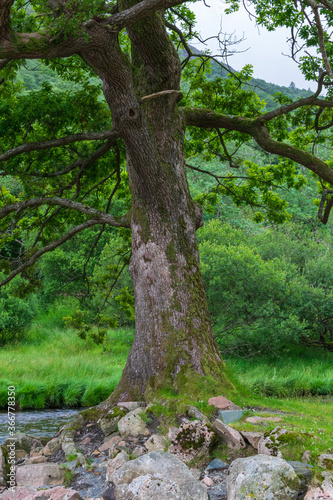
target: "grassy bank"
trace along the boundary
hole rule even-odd
[[[35,322],[26,336],[24,341],[18,344],[0,349],[0,407],[5,409],[7,401],[7,387],[13,384],[16,388],[16,397],[21,409],[31,408],[88,406],[97,404],[110,395],[120,378],[130,347],[133,336],[132,332],[120,329],[111,331],[105,349],[88,341],[80,339],[73,330],[65,328],[61,318],[71,312],[64,309],[58,309],[46,315],[41,315]]]
[[[101,347],[90,341],[80,339],[74,331],[65,327],[61,317],[71,314],[66,308],[58,308],[47,314],[40,315],[21,343],[0,349],[0,407],[5,409],[7,401],[7,386],[15,385],[17,398],[21,409],[34,408],[88,406],[97,404],[110,395],[119,380],[133,339],[133,332],[125,329],[112,330],[105,345]],[[270,358],[266,357],[243,359],[233,357],[227,360],[227,364],[240,387],[245,388],[248,395],[242,405],[247,406],[256,404],[273,408],[283,408],[287,403],[286,398],[294,398],[291,407],[296,403],[295,398],[318,396],[327,396],[328,401],[333,394],[333,353],[327,353],[318,349],[299,349],[288,352],[288,356]],[[282,398],[282,402],[277,399],[266,398]]]
[[[295,348],[283,356],[252,358],[245,359],[235,358],[228,359],[227,363],[242,385],[247,387],[252,393],[271,397],[284,398],[289,397],[328,396],[333,395],[333,353],[326,352],[322,349]]]

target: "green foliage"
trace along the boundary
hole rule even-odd
[[[22,339],[25,331],[30,324],[37,312],[37,301],[35,296],[22,297],[22,292],[27,285],[27,281],[22,278],[17,278],[7,285],[7,287],[2,288],[0,296],[0,347],[2,347],[9,343]],[[4,276],[0,274],[0,280]]]
[[[262,352],[280,352],[286,345],[304,343],[313,346],[320,346],[332,351],[333,330],[331,270],[332,252],[331,237],[321,242],[321,247],[308,232],[301,233],[297,227],[289,225],[287,231],[258,230],[252,234],[214,220],[210,222],[200,233],[200,253],[202,264],[202,271],[210,310],[215,324],[214,329],[216,339],[222,351],[234,351],[240,354],[248,354]]]
[[[91,249],[100,230],[92,229],[73,239],[44,258],[41,265],[41,273],[43,277],[43,289],[41,295],[44,305],[49,306],[59,296],[68,296],[75,297],[79,303],[64,320],[67,325],[76,329],[81,339],[91,338],[96,344],[103,344],[107,336],[107,330],[116,326],[133,325],[134,319],[134,307],[133,286],[129,275],[128,266],[130,255],[130,233],[124,230],[116,235],[114,230],[106,230],[95,247],[93,255]]]
[[[229,196],[237,207],[250,206],[254,208],[253,219],[257,222],[265,220],[280,223],[290,219],[287,202],[280,194],[282,189],[301,189],[308,180],[300,172],[297,164],[289,160],[266,156],[253,150],[258,149],[247,134],[233,131],[220,131],[189,127],[186,135],[185,152],[191,159],[191,165],[209,172],[216,177],[210,189],[197,195],[194,199],[212,213],[221,196]],[[181,104],[208,108],[221,113],[252,118],[264,113],[265,104],[255,92],[255,88],[250,85],[252,72],[251,66],[247,65],[239,72],[220,75],[215,72],[213,78],[210,73],[217,63],[205,63],[204,69],[200,59],[196,59],[186,65],[183,75],[183,89],[185,96]],[[271,121],[268,126],[271,136],[278,141],[289,141],[296,146],[307,149],[310,141],[314,139],[312,130],[314,122],[314,115],[309,119],[307,113],[302,110],[302,117],[298,111],[294,117],[280,116]],[[293,101],[281,93],[276,95],[275,100],[281,104]],[[254,158],[249,159],[248,150]],[[207,163],[203,169],[202,162]],[[293,131],[289,132],[292,123]]]

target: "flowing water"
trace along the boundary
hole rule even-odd
[[[21,432],[33,436],[48,437],[52,437],[61,426],[67,423],[74,418],[77,413],[84,408],[79,409],[66,409],[44,410],[40,410],[22,411],[16,412],[16,419],[15,426],[17,432]],[[0,412],[0,445],[4,442],[8,436],[8,417],[7,412]]]

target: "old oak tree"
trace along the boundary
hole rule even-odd
[[[240,85],[251,76],[248,68],[227,78],[207,78],[207,71],[212,55],[193,51],[188,41],[199,36],[194,30],[194,15],[180,0],[120,0],[116,2],[97,0],[2,0],[0,5],[1,133],[1,242],[4,249],[24,231],[31,235],[14,255],[2,251],[2,287],[21,273],[33,282],[36,277],[29,271],[45,253],[50,252],[92,226],[131,228],[132,240],[130,270],[135,292],[135,339],[114,398],[125,392],[133,398],[140,398],[163,387],[185,392],[204,381],[220,391],[231,386],[225,373],[225,367],[213,338],[200,270],[196,231],[202,224],[202,208],[190,196],[186,173],[186,157],[206,149],[228,162],[232,169],[240,168],[228,149],[228,137],[236,144],[252,140],[266,152],[280,157],[281,161],[262,169],[250,164],[244,181],[238,182],[236,174],[223,179],[216,174],[217,192],[226,192],[255,206],[266,206],[271,219],[278,219],[284,204],[271,187],[280,184],[296,186],[302,182],[297,170],[297,163],[319,176],[322,184],[319,217],[326,223],[332,204],[333,168],[310,151],[307,144],[331,125],[332,100],[320,98],[322,87],[329,88],[333,75],[330,63],[330,43],[323,20],[330,22],[333,7],[331,2],[279,2],[279,10],[268,2],[253,2],[259,20],[271,29],[279,25],[296,26],[304,44],[318,45],[318,54],[303,59],[303,71],[318,83],[318,89],[312,96],[293,102],[280,95],[278,108],[267,113],[252,89]],[[57,72],[64,79],[64,89],[57,93],[48,83],[30,94],[24,93],[14,77],[19,67],[29,60],[40,60]],[[115,195],[126,191],[127,174],[131,201],[129,209],[121,213],[113,211]],[[297,55],[298,40],[292,39],[293,57]],[[298,127],[303,131],[290,137],[287,131]],[[6,189],[8,179],[16,189]],[[104,96],[99,95],[100,80]],[[226,47],[228,39],[220,41]],[[184,87],[181,93],[182,72]]]

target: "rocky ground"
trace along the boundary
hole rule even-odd
[[[236,431],[230,424],[242,418],[243,410],[221,396],[208,401],[214,410],[210,419],[194,407],[188,406],[176,419],[177,425],[166,426],[168,420],[154,414],[152,405],[147,407],[143,402],[120,402],[111,409],[91,408],[80,413],[74,421],[64,427],[48,442],[21,434],[17,435],[15,443],[16,483],[14,488],[5,489],[9,478],[10,439],[3,445],[0,460],[0,499],[5,500],[94,500],[98,499],[111,500],[151,499],[162,500],[246,500],[252,498],[259,500],[322,500],[333,499],[333,454],[319,455],[317,466],[320,470],[320,482],[313,480],[313,467],[308,464],[310,454],[305,451],[302,462],[288,462],[283,459],[283,445],[288,439],[290,432],[281,426],[282,416],[253,416],[246,419],[247,423],[273,422],[278,425],[269,433]],[[221,442],[228,447],[234,459],[228,463],[218,458],[212,459],[212,452]]]

